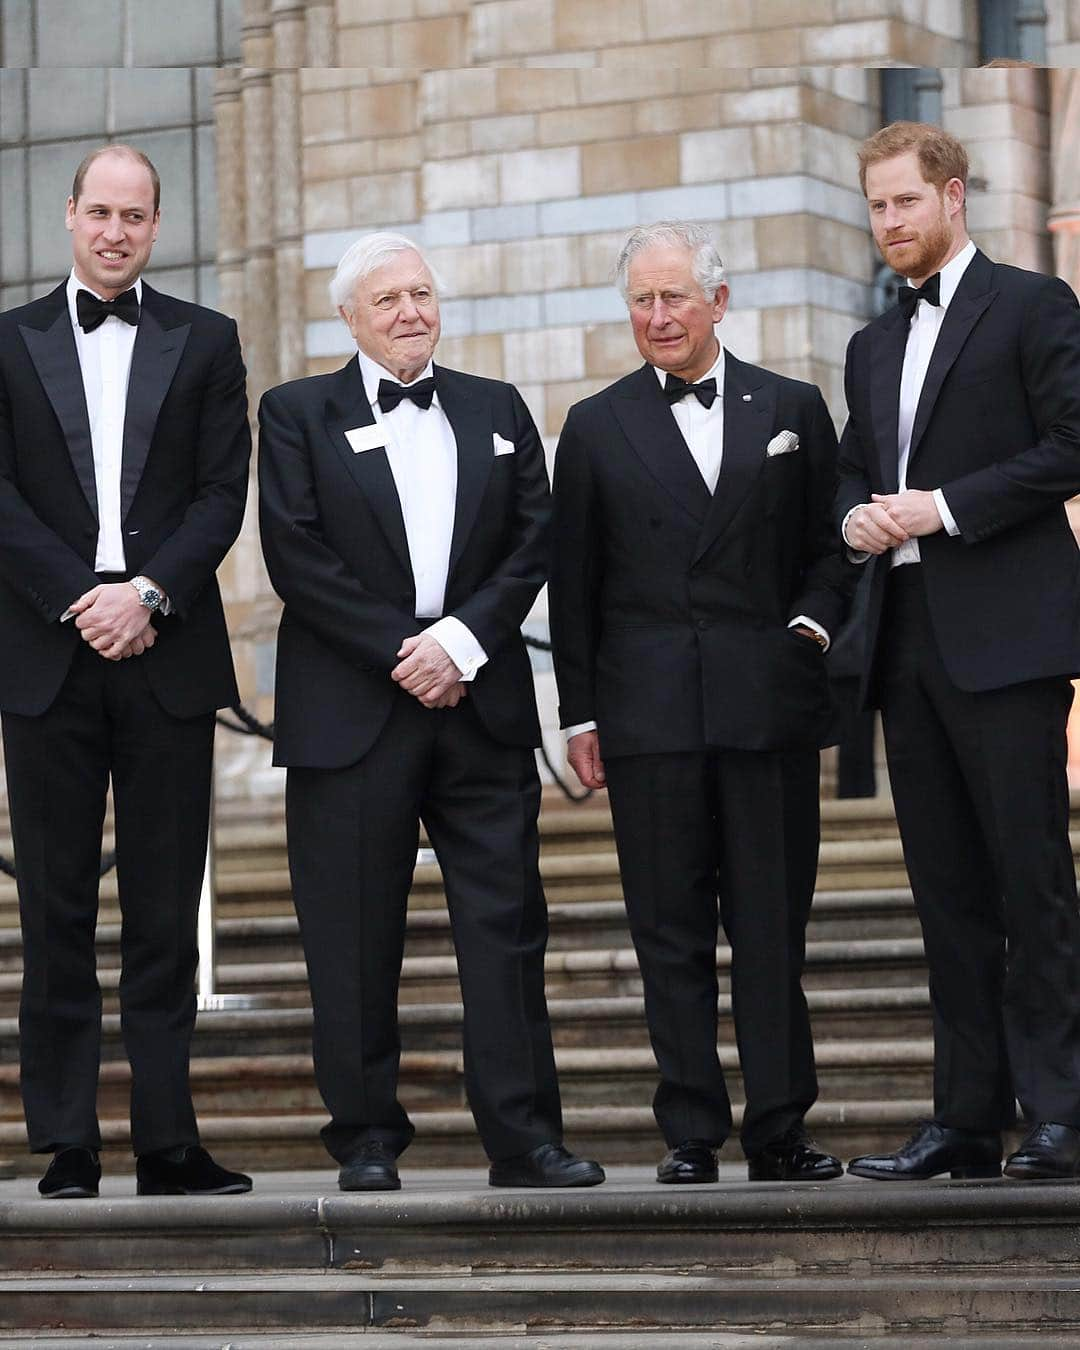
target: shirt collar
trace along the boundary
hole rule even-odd
[[[725,350],[720,344],[718,356],[711,368],[701,376],[697,383],[710,378],[716,378],[717,396],[723,398],[724,386],[725,362]],[[658,367],[654,366],[653,370],[662,388],[669,373]]]
[[[961,251],[940,269],[939,307],[942,312],[947,308],[955,294],[963,275],[976,253],[976,245],[970,239]],[[908,280],[907,285],[912,285]]]
[[[369,357],[362,350],[357,349],[357,358],[368,403],[374,408],[377,406],[379,380],[386,379],[396,384],[403,383],[396,376]],[[429,359],[427,364],[411,383],[417,380],[433,376],[433,359]],[[437,393],[434,397],[434,403],[438,402]]]
[[[76,297],[79,290],[84,290],[104,301],[104,297],[78,279],[73,267],[67,280],[66,291],[68,306],[73,322],[77,322]],[[141,276],[136,278],[133,288],[141,307],[142,299],[142,284]]]

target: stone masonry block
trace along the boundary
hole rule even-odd
[[[422,139],[419,135],[393,137],[380,137],[374,142],[375,150],[375,166],[377,171],[389,171],[410,168],[419,170],[424,159]]]
[[[521,149],[536,145],[538,140],[537,116],[528,113],[474,119],[469,125],[470,149],[475,152],[505,151]]]
[[[425,247],[457,245],[469,243],[472,237],[471,233],[469,211],[432,212],[424,215],[420,224],[421,234]]]
[[[425,72],[420,78],[420,117],[423,123],[487,116],[497,112],[497,72],[483,69],[439,69]]]
[[[750,127],[725,128],[721,129],[686,133],[679,137],[680,155],[680,178],[683,183],[691,183],[743,178],[755,173],[754,147]]]
[[[719,182],[698,185],[667,188],[637,194],[637,221],[646,221],[665,219],[685,219],[701,221],[715,221],[725,219],[731,214],[728,186]]]
[[[438,349],[439,364],[489,378],[503,379],[502,342],[501,336],[496,334],[442,337]]]
[[[597,67],[599,54],[595,51],[580,50],[578,51],[561,51],[526,55],[523,59],[523,66],[530,68],[573,69],[577,70]]]
[[[605,285],[597,288],[576,288],[558,291],[545,291],[542,297],[542,320],[545,326],[558,326],[577,323],[586,326],[592,323],[616,322],[625,315],[625,305],[621,298],[612,287]]]
[[[424,157],[433,160],[462,157],[470,153],[474,148],[471,138],[472,122],[465,120],[425,125],[422,135]]]
[[[988,190],[995,192],[1014,192],[1048,201],[1050,197],[1049,165],[1045,156],[1032,154],[1030,147],[1013,140],[1003,141],[972,142],[967,146],[972,176],[983,179]]]
[[[336,0],[337,23],[340,28],[356,25],[366,25],[386,21],[392,21],[412,17],[415,13],[415,0]]]
[[[825,90],[804,86],[802,93],[802,118],[806,121],[834,132],[861,140],[872,133],[877,128],[877,116],[869,101],[855,101]],[[822,72],[828,76],[833,72]]]
[[[563,108],[577,103],[577,71],[572,69],[501,69],[492,72],[495,78],[496,106],[493,110],[502,113],[537,111],[547,108]]]
[[[583,169],[583,156],[593,147],[587,147],[584,153],[577,145],[557,148],[506,153],[499,156],[500,198],[508,204],[532,201],[543,201],[577,196],[583,190],[592,192]]]
[[[628,233],[627,228],[586,235],[580,237],[581,284],[594,287],[606,285],[614,287],[614,272],[615,262]]]
[[[755,26],[755,0],[726,0],[720,5],[714,0],[683,0],[677,5],[670,4],[668,0],[644,0],[645,36],[651,40],[682,36],[698,35],[711,36],[719,33],[745,31]]]
[[[428,252],[431,262],[443,279],[448,295],[456,297],[498,294],[501,290],[500,244],[487,244],[430,248]]]
[[[581,148],[583,192],[590,194],[656,188],[680,182],[680,144],[677,136],[659,136],[587,144]]]
[[[644,0],[555,0],[555,40],[558,48],[599,48],[610,44],[644,41],[646,37],[644,19]]]
[[[1050,136],[1048,116],[1031,108],[1006,102],[994,104],[979,104],[950,110],[945,121],[948,130],[966,144],[978,140],[1017,140],[1035,148],[1042,149],[1048,147]]]
[[[801,123],[768,123],[751,129],[753,152],[753,162],[758,173],[764,176],[775,176],[800,172],[805,163],[807,126]]]
[[[345,229],[351,222],[347,179],[338,179],[324,182],[306,184],[303,199],[305,230]]]
[[[684,97],[645,100],[636,104],[634,130],[639,134],[657,134],[716,127],[720,117],[720,96],[714,92]]]
[[[477,206],[498,200],[498,162],[495,156],[473,156],[460,159],[425,163],[421,172],[424,210],[441,210],[454,207]]]
[[[533,238],[539,233],[539,211],[534,203],[478,209],[470,213],[472,237],[479,241],[492,239],[501,240]]]
[[[683,39],[666,42],[646,43],[605,48],[600,50],[601,65],[629,70],[648,70],[651,79],[658,63],[677,69],[694,65],[702,60],[702,43],[697,39]]]
[[[479,333],[501,334],[523,329],[539,329],[542,322],[541,297],[534,295],[498,296],[476,300],[474,330]]]
[[[591,326],[585,334],[585,366],[588,378],[594,379],[602,377],[611,380],[626,374],[640,364],[641,358],[636,346],[628,319],[624,318],[623,322]]]
[[[305,317],[307,321],[323,320],[332,313],[327,288],[335,270],[331,268],[321,268],[304,272]]]
[[[367,78],[357,83],[374,83],[376,70],[392,66],[390,24],[383,23],[357,27],[341,28],[337,35],[337,57],[343,66],[364,70]]]
[[[969,186],[968,201],[968,227],[973,235],[992,230],[1017,228],[1034,233],[1046,232],[1047,201],[1019,193],[1005,192],[989,192]]]
[[[599,229],[631,228],[640,218],[637,198],[631,192],[591,197],[581,197],[543,203],[540,208],[540,233],[545,235],[584,234]]]
[[[963,105],[1004,103],[1019,104],[1045,112],[1048,107],[1048,82],[1043,70],[1005,69],[986,70],[976,69],[959,71],[959,89],[960,101]]]
[[[749,362],[760,363],[762,358],[761,311],[751,308],[741,308],[738,303],[737,292],[733,292],[733,300],[718,330],[719,340],[739,358]]]
[[[531,381],[546,383],[584,378],[584,332],[579,326],[563,328],[552,328],[523,332],[507,332],[502,336],[504,377],[512,382]]]
[[[874,59],[895,59],[896,54],[892,45],[893,27],[892,22],[881,20],[869,20],[859,22],[839,23],[827,26],[802,29],[801,51],[803,59],[809,62],[830,64],[857,63]]]
[[[553,237],[505,242],[502,246],[502,276],[501,289],[510,295],[522,292],[541,292],[554,289],[563,289],[582,285],[581,252],[582,241],[575,237]]]
[[[757,124],[768,121],[786,121],[799,119],[803,113],[802,88],[797,82],[776,87],[723,94],[721,101],[721,124],[725,126],[735,123]]]
[[[554,0],[489,0],[489,2],[474,3],[470,11],[468,41],[470,58],[474,63],[540,52],[550,52],[555,48],[554,27]]]
[[[712,63],[724,63],[748,72],[747,86],[767,86],[786,82],[785,71],[796,71],[801,62],[801,28],[781,29],[765,29],[727,35],[710,39],[705,59]]]
[[[387,222],[416,219],[418,214],[417,191],[417,174],[411,170],[396,173],[373,174],[351,179],[349,186],[351,223],[369,225],[373,228],[384,228]]]
[[[302,138],[305,145],[323,142],[344,140],[347,133],[347,94],[343,91],[328,91],[316,93],[307,93],[302,96],[301,107]]]
[[[369,140],[352,140],[342,143],[304,146],[302,156],[304,182],[312,182],[330,179],[352,177],[374,171],[374,143]]]
[[[571,96],[566,103],[586,105],[619,102],[624,102],[635,95],[635,85],[622,70],[614,68],[599,68],[578,74],[576,98]],[[685,72],[661,67],[654,71],[650,81],[650,95],[655,98],[672,96],[680,92],[679,76]]]
[[[390,24],[391,65],[424,69],[454,68],[468,63],[465,15],[449,15]]]
[[[576,381],[551,383],[545,386],[546,401],[544,431],[547,435],[557,437],[561,431],[570,408],[575,404],[600,391],[610,382],[607,378],[594,378]]]
[[[570,144],[581,144],[589,141],[631,137],[635,130],[635,106],[632,102],[597,106],[544,111],[538,115],[539,140],[543,145]]]
[[[812,176],[824,182],[833,182],[845,187],[857,187],[857,156],[860,139],[837,133],[819,126],[806,126],[804,169]]]
[[[409,134],[418,130],[418,103],[416,81],[412,80],[405,83],[392,84],[352,90],[347,95],[348,128],[350,136],[378,137]]]

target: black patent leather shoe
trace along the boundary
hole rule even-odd
[[[192,1145],[177,1151],[179,1156],[173,1157],[174,1151],[147,1153],[136,1158],[137,1195],[222,1195],[246,1193],[252,1189],[252,1179],[245,1174],[228,1170],[217,1164],[202,1146]]]
[[[716,1182],[718,1178],[717,1151],[708,1143],[695,1140],[687,1140],[673,1147],[663,1158],[657,1168],[657,1181],[667,1184],[696,1184]]]
[[[524,1154],[491,1163],[489,1171],[489,1185],[500,1187],[528,1187],[551,1188],[587,1187],[602,1183],[607,1175],[597,1162],[577,1157],[560,1144],[545,1143]]]
[[[67,1147],[57,1151],[38,1185],[39,1193],[46,1198],[90,1198],[98,1196],[101,1168],[97,1153],[89,1149],[81,1147]]]
[[[343,1191],[387,1191],[400,1189],[401,1185],[396,1163],[396,1155],[381,1140],[368,1140],[359,1147],[340,1168],[338,1180],[339,1189]]]
[[[1006,1162],[1004,1170],[1007,1176],[1019,1179],[1047,1179],[1072,1180],[1080,1176],[1080,1130],[1072,1126],[1044,1121],[1036,1125],[1028,1132],[1017,1151],[1010,1155]]]
[[[859,1177],[883,1180],[923,1180],[948,1172],[955,1179],[980,1179],[1000,1177],[1002,1144],[1000,1133],[954,1129],[932,1120],[921,1122],[914,1136],[894,1153],[856,1157],[848,1165],[848,1172]]]
[[[839,1159],[823,1151],[808,1135],[804,1125],[800,1122],[793,1125],[782,1135],[766,1143],[761,1150],[747,1155],[749,1181],[825,1181],[841,1176],[844,1169]]]

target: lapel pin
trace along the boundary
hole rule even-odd
[[[744,393],[742,396],[742,400],[748,402],[752,401],[752,395],[749,393]]]

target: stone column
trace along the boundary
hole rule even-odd
[[[273,238],[276,274],[278,379],[297,379],[305,373],[304,326],[304,289],[301,212],[302,176],[300,149],[300,95],[298,70],[306,61],[305,8],[295,0],[271,0],[274,72],[271,78],[273,129]]]
[[[307,0],[306,11],[306,56],[302,64],[314,68],[326,68],[336,65],[336,19],[334,0]]]
[[[256,403],[266,389],[277,382],[277,329],[276,268],[274,254],[274,202],[276,185],[274,163],[273,105],[271,82],[273,47],[269,0],[245,0],[243,44],[244,63],[240,75],[244,126],[244,166],[246,213],[245,304],[245,349],[249,378],[249,394]]]

